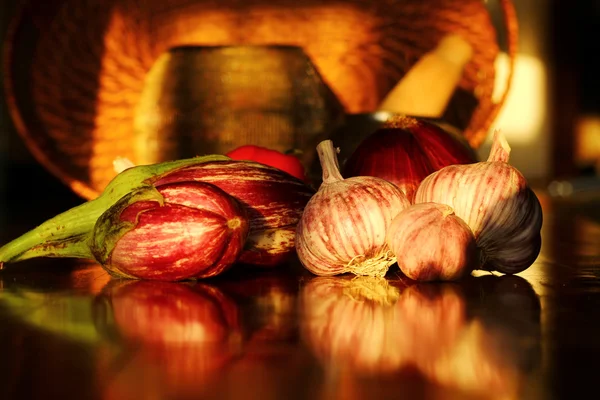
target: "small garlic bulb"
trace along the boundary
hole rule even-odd
[[[522,174],[508,163],[510,148],[505,138],[500,132],[496,132],[488,161],[466,165],[454,165],[443,168],[424,179],[415,194],[415,203],[433,202],[448,205],[454,209],[455,214],[466,222],[473,232],[478,246],[482,252],[482,268],[511,274],[523,271],[535,261],[541,248],[542,209],[535,193],[531,190]]]
[[[396,262],[385,241],[387,230],[393,218],[401,211],[409,206],[410,202],[399,188],[386,180],[374,177],[355,177],[344,179],[340,173],[336,153],[331,140],[326,140],[316,146],[323,172],[323,182],[318,191],[308,202],[296,230],[296,251],[301,262],[308,270],[317,275],[328,276],[350,272],[357,275],[384,276],[390,266]]]
[[[397,215],[390,225],[387,236],[387,244],[397,258],[399,269],[409,278],[419,281],[433,281],[438,280],[447,281],[458,280],[469,273],[479,265],[479,255],[474,236],[471,230],[465,222],[455,214],[450,206],[433,203],[414,204]]]

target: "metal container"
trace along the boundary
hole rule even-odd
[[[223,154],[241,145],[250,144],[262,146],[281,151],[299,149],[305,157],[311,157],[318,140],[323,138],[338,122],[344,110],[302,49],[292,46],[186,46],[176,47],[161,55],[147,75],[134,120],[136,161],[145,164],[209,154]]]

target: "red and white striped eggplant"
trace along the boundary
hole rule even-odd
[[[302,215],[305,206],[314,193],[313,189],[300,180],[276,168],[252,161],[218,160],[196,165],[186,166],[149,179],[152,185],[158,186],[168,183],[186,181],[198,181],[207,182],[217,186],[235,198],[244,206],[249,217],[250,228],[245,248],[238,261],[242,263],[260,266],[276,266],[288,260],[295,250],[295,229]]]
[[[228,160],[229,158],[219,155],[208,156],[191,158],[149,165],[143,165],[127,168],[119,173],[107,186],[99,197],[72,208],[46,221],[6,244],[0,247],[0,270],[6,264],[42,257],[75,258],[95,259],[91,251],[91,235],[98,218],[124,196],[131,192],[148,186],[147,180],[157,175],[189,165],[196,165],[215,160]]]
[[[103,214],[127,196],[131,202],[132,193],[139,191],[155,191],[164,185],[178,183],[203,182],[213,184],[237,200],[249,218],[249,235],[239,259],[241,263],[263,266],[274,266],[284,262],[295,250],[294,239],[296,226],[308,201],[315,191],[300,180],[276,168],[250,161],[236,161],[224,156],[212,155],[150,165],[135,166],[122,171],[112,180],[99,197],[64,212],[38,226],[0,248],[0,269],[5,264],[38,257],[69,257],[95,259],[105,262],[111,257],[108,250],[98,250],[104,246],[109,249],[114,244],[101,242],[101,235],[97,233],[96,223]]]
[[[100,216],[93,229],[91,250],[95,258],[113,275],[134,278],[173,281],[194,278],[204,278],[218,275],[236,262],[243,249],[248,233],[248,219],[244,208],[231,196],[214,185],[202,182],[189,181],[145,187],[127,194]]]

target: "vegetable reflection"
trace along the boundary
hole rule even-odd
[[[116,338],[126,354],[119,357],[107,353],[101,360],[99,370],[100,379],[105,387],[105,398],[127,398],[129,390],[168,391],[189,391],[208,381],[237,356],[241,347],[242,335],[237,305],[217,288],[201,284],[187,284],[147,281],[115,281],[109,284],[97,299],[95,310],[97,328],[106,336]],[[146,385],[132,384],[132,379],[143,379]],[[135,397],[140,398],[140,393],[135,393]]]
[[[365,378],[376,376],[395,376],[413,379],[415,374],[430,383],[474,395],[493,394],[504,398],[516,395],[523,370],[520,356],[535,357],[535,353],[523,352],[522,345],[530,335],[534,343],[539,329],[539,313],[528,331],[521,331],[517,338],[508,321],[494,320],[499,323],[494,327],[485,321],[491,316],[480,299],[475,297],[475,305],[467,302],[466,292],[470,290],[480,291],[487,289],[475,278],[464,284],[421,284],[367,277],[320,277],[312,280],[303,288],[301,299],[303,337],[327,371],[337,371],[341,376],[354,375]],[[484,303],[502,293],[483,292],[479,294]],[[537,297],[532,290],[533,302],[537,303]]]
[[[298,282],[296,277],[280,273],[276,271],[262,271],[258,274],[250,272],[245,275],[238,274],[236,277],[220,282],[221,289],[245,307],[240,310],[245,318],[245,324],[250,332],[248,340],[249,344],[263,342],[294,342],[297,338],[297,325],[296,321]]]

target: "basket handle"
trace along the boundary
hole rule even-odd
[[[488,116],[485,124],[483,125],[486,130],[491,126],[505,102],[511,86],[514,74],[515,60],[518,50],[518,34],[519,30],[516,10],[511,0],[499,0],[503,14],[505,27],[507,36],[507,53],[509,61],[508,68],[508,72],[503,92],[501,97],[497,103],[495,103],[492,111]]]

